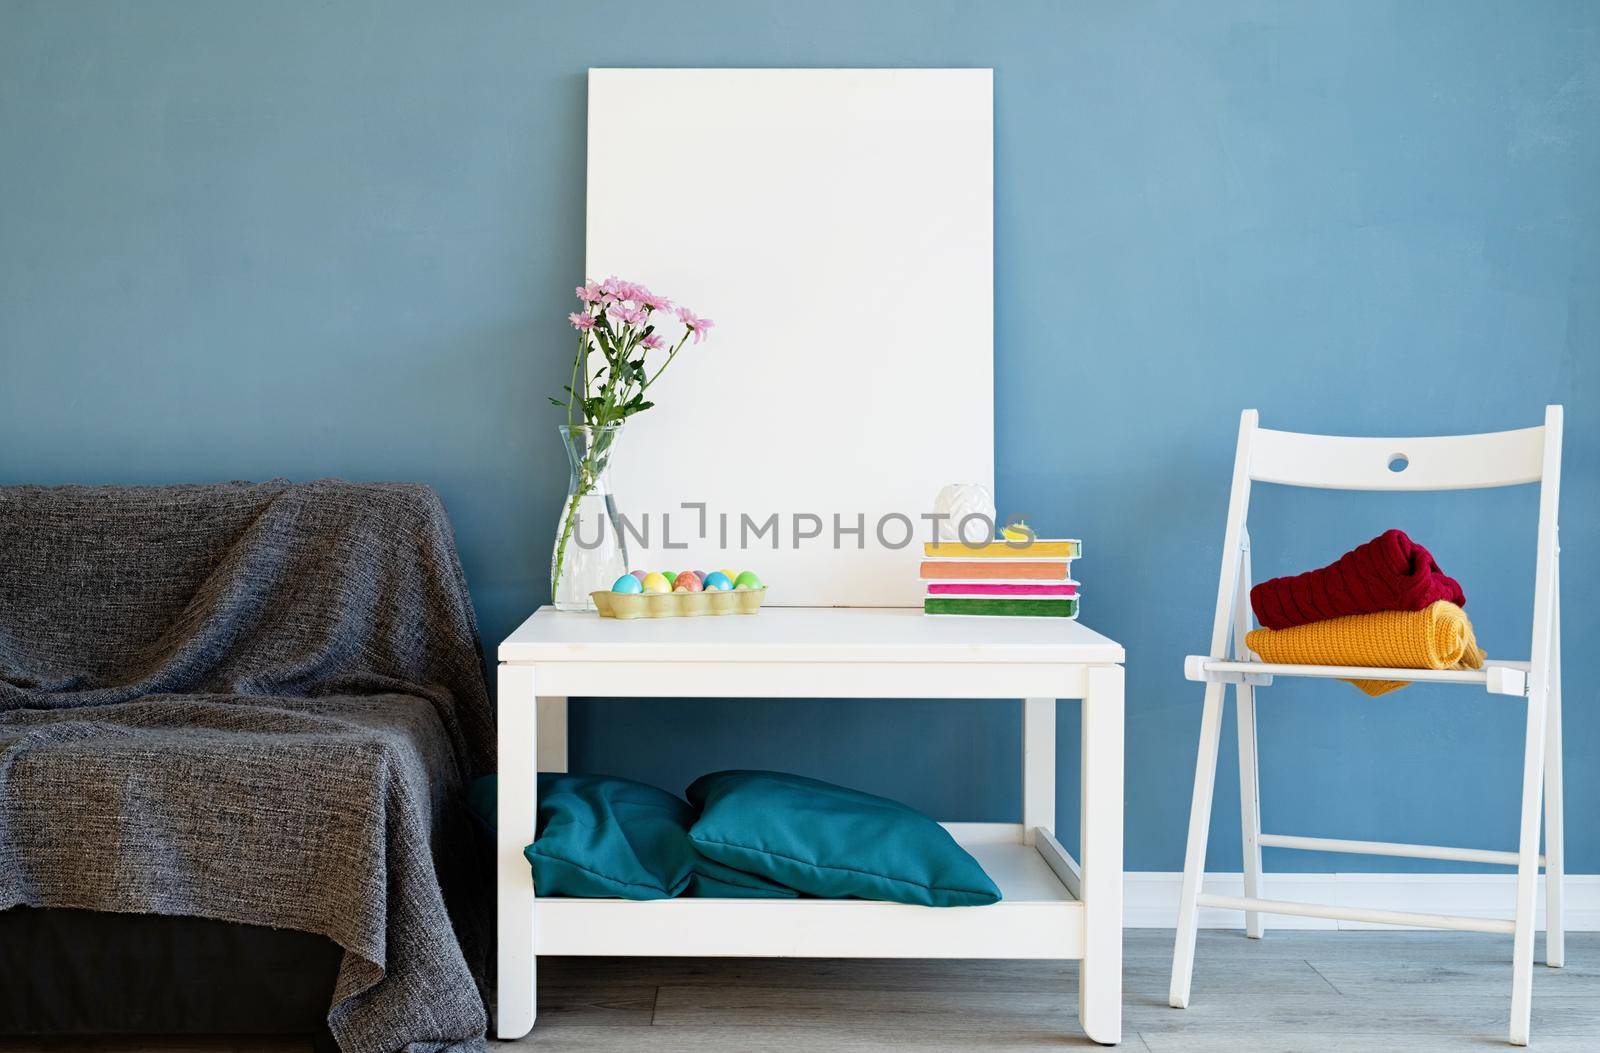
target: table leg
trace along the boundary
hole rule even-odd
[[[497,1015],[495,1031],[498,1039],[519,1039],[532,1029],[536,1012],[536,959],[534,951],[535,894],[529,865],[522,850],[534,840],[537,810],[537,707],[533,666],[500,664],[498,670],[497,914]]]
[[[1080,1020],[1088,1037],[1101,1044],[1117,1044],[1121,1038],[1122,963],[1124,760],[1124,670],[1119,666],[1096,666],[1089,669],[1087,694],[1082,704],[1081,881],[1084,916],[1085,942],[1080,974]]]
[[[1023,826],[1024,844],[1036,844],[1036,830],[1042,828],[1055,835],[1056,773],[1056,714],[1057,700],[1053,698],[1028,698],[1023,700]]]
[[[537,706],[537,725],[539,730],[537,756],[537,767],[540,772],[564,773],[568,771],[568,699],[563,696],[539,696]]]

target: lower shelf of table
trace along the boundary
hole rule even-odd
[[[656,901],[541,897],[536,900],[534,924],[536,953],[548,955],[1080,959],[1083,955],[1083,909],[1044,855],[1055,852],[1058,868],[1064,853],[1041,832],[1040,846],[987,838],[963,843],[999,887],[1003,897],[1000,903],[979,907],[936,908],[861,900],[772,900],[684,898]]]

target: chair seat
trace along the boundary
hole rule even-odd
[[[1201,682],[1246,683],[1257,687],[1270,684],[1274,676],[1295,676],[1317,678],[1382,680],[1482,685],[1489,693],[1526,696],[1530,662],[1490,658],[1481,669],[1470,670],[1290,664],[1221,660],[1202,655],[1190,655],[1185,658],[1185,679]]]

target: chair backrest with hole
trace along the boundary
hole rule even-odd
[[[1431,491],[1513,486],[1541,481],[1548,427],[1542,426],[1511,431],[1455,436],[1397,438],[1337,437],[1254,428],[1250,449],[1249,472],[1251,480],[1293,486],[1351,490]],[[1559,415],[1559,406],[1550,409]]]

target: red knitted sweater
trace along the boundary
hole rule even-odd
[[[1271,579],[1252,588],[1250,598],[1258,622],[1266,628],[1280,629],[1336,617],[1392,610],[1419,611],[1442,599],[1464,607],[1466,598],[1458,582],[1443,573],[1426,548],[1413,542],[1403,531],[1392,529],[1349,552],[1326,567],[1296,575]]]

